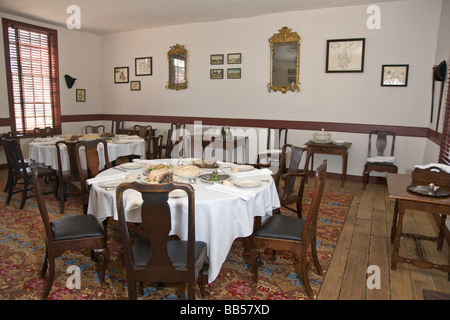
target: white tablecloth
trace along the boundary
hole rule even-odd
[[[112,142],[108,142],[108,156],[110,161],[115,161],[119,156],[133,155],[131,154],[137,155],[144,159],[145,155],[145,140],[136,136],[120,136],[119,139]],[[55,145],[59,138],[55,137],[56,138],[49,138],[46,142],[46,139],[37,139],[30,143],[29,154],[29,158],[34,160],[38,163],[42,163],[56,170],[58,169],[58,164],[57,151]],[[68,172],[69,168],[69,161],[67,152],[63,152],[61,156],[62,160],[63,170]],[[103,146],[102,143],[99,147],[99,153],[103,156]],[[102,156],[100,165],[104,167],[104,160]],[[82,157],[82,166],[85,165],[85,161]]]
[[[263,182],[261,186],[254,188],[246,188],[245,191],[251,191],[255,194],[247,201],[235,195],[225,193],[210,189],[211,184],[202,182],[198,179],[193,186],[195,190],[196,240],[207,243],[210,263],[209,274],[209,282],[213,281],[218,275],[235,239],[249,236],[253,233],[254,217],[259,216],[271,215],[273,209],[280,207],[279,197],[271,175],[264,171],[262,175],[255,169],[252,176],[247,176],[246,179],[268,180]],[[108,217],[118,220],[115,198],[116,189],[108,190],[99,186],[99,182],[94,182],[91,188],[89,200],[88,213],[95,215],[100,222]],[[172,215],[172,227],[171,234],[176,234],[182,239],[187,240],[187,197],[169,198]],[[126,212],[127,220],[131,222],[140,222],[140,208]],[[96,177],[105,177],[109,175],[120,176],[120,170],[110,169]],[[168,160],[147,160],[148,162],[155,163],[167,162],[176,163],[178,159]],[[136,177],[142,173],[141,169],[127,171]],[[229,173],[231,164],[224,164],[224,171]],[[123,172],[123,178],[127,173]]]

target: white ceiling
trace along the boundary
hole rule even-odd
[[[67,8],[72,5],[79,6],[81,13],[81,30],[101,35],[111,33],[182,24],[223,20],[256,16],[280,12],[306,10],[353,5],[367,5],[372,4],[374,0],[0,0],[0,12],[8,13],[54,25],[66,26],[67,19],[71,16],[72,12],[67,13]],[[375,2],[400,1],[398,0],[376,0]]]

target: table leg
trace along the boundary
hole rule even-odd
[[[396,228],[397,224],[398,210],[398,199],[395,199],[394,211],[392,223],[391,234],[391,243],[394,243]]]
[[[346,152],[343,156],[342,174],[341,181],[342,179],[342,188],[344,185],[344,183],[346,179],[347,171],[347,165],[348,157],[348,153]]]
[[[395,271],[397,263],[400,259],[399,258],[399,248],[400,240],[402,232],[402,226],[405,209],[402,200],[398,201],[398,219],[396,228],[395,232],[394,247],[391,264],[391,269]]]

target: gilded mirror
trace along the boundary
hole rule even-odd
[[[169,78],[167,88],[172,89],[178,90],[187,88],[186,68],[187,62],[187,52],[183,45],[176,44],[176,45],[170,47],[170,49],[167,54],[168,58],[169,68],[168,67],[169,74]]]
[[[271,73],[270,82],[268,85],[268,91],[280,91],[285,94],[288,91],[300,91],[299,75],[300,47],[301,37],[296,32],[292,32],[291,28],[283,27],[278,33],[273,35],[269,40],[271,51]]]

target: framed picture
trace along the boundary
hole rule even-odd
[[[210,57],[210,64],[213,65],[220,65],[224,63],[224,55],[222,54],[212,54]]]
[[[130,90],[133,91],[140,91],[141,89],[141,81],[131,81],[130,84]]]
[[[86,94],[85,89],[76,89],[76,102],[85,102],[86,100]]]
[[[135,58],[135,75],[137,76],[141,76],[152,75],[152,57],[143,57],[141,58]]]
[[[230,79],[240,79],[241,77],[241,68],[228,68],[227,71],[227,78]]]
[[[407,87],[408,77],[409,65],[382,65],[381,86],[403,87]]]
[[[227,63],[230,64],[240,64],[241,62],[241,53],[231,53],[227,55]]]
[[[326,69],[326,73],[353,72],[364,72],[365,38],[359,38],[357,39],[349,39],[327,40]]]
[[[129,81],[129,67],[115,67],[114,70],[114,82],[117,83],[128,83]]]
[[[210,69],[210,79],[223,79],[223,69]]]

